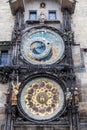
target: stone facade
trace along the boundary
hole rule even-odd
[[[76,5],[75,12],[72,16],[72,28],[74,32],[75,36],[74,34],[75,38],[75,43],[78,44],[74,49],[73,53],[74,57],[74,62],[75,66],[79,67],[79,68],[76,72],[77,79],[79,83],[81,88],[80,87],[81,92],[80,97],[81,95],[80,104],[80,108],[79,106],[80,113],[82,110],[82,113],[86,112],[87,114],[87,52],[84,51],[84,49],[87,49],[87,21],[86,23],[87,19],[87,0],[82,0],[84,1],[79,0]],[[86,115],[84,115],[84,119],[85,118],[87,119]],[[79,49],[76,49],[77,48]]]
[[[83,123],[84,120],[87,121],[87,87],[87,50],[85,52],[84,49],[87,49],[87,4],[87,0],[78,0],[76,4],[75,12],[72,16],[72,30],[74,31],[75,41],[76,45],[72,47],[73,54],[73,58],[75,67],[75,71],[77,79],[77,86],[79,86],[80,90],[80,101],[79,105],[80,119],[82,123],[80,125],[80,129],[82,130],[86,130],[87,128],[87,123],[85,126]],[[11,39],[12,33],[14,26],[14,17],[11,13],[10,7],[8,2],[6,1],[8,0],[0,0],[0,34],[0,41],[10,41]],[[4,111],[5,102],[6,98],[4,93],[5,93],[8,86],[8,84],[0,84],[0,123],[1,125],[5,118],[5,109]],[[25,22],[28,18],[28,13],[26,9],[25,16]],[[59,16],[60,14],[60,21],[62,21],[62,17],[60,12]],[[31,1],[31,5],[33,4]],[[21,130],[23,129],[22,127]],[[32,9],[32,6],[31,7]]]
[[[40,8],[40,4],[37,3],[41,3],[44,1],[42,0],[37,0],[39,1],[32,0],[34,1],[30,0],[31,1],[26,0],[25,3],[25,8],[26,6],[25,10],[26,9],[24,14],[25,16],[25,20],[26,22],[29,18],[29,10],[32,11],[30,10],[35,11],[37,10],[37,20],[41,19],[40,18],[40,14],[43,13],[45,14],[45,19],[49,19],[48,12],[48,11],[52,10],[56,10],[57,12],[57,19],[62,22],[62,13],[60,11],[61,6],[57,3],[60,3],[58,1],[54,1],[50,0],[49,1],[45,1],[46,7],[44,8]]]
[[[1,125],[4,124],[5,118],[6,118],[5,114],[5,110],[6,98],[5,94],[8,87],[8,84],[0,84],[0,130],[1,130]]]
[[[14,24],[14,17],[12,16],[9,4],[10,3],[6,0],[2,1],[4,0],[1,0],[0,3],[0,31],[1,29],[0,34],[0,41],[10,41],[11,39],[12,32]]]
[[[78,2],[76,4],[75,12],[73,16],[72,17],[72,23],[73,23],[72,27],[74,32],[75,32],[75,36],[76,44],[80,44],[80,48],[87,48],[87,35],[86,37],[87,31],[87,22],[86,24],[87,18],[87,1],[86,0],[80,1],[82,0],[78,0]]]

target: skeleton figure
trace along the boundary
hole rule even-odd
[[[17,97],[19,90],[20,85],[21,83],[20,82],[15,85],[14,85],[12,81],[12,105],[17,105]]]

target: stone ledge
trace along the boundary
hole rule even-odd
[[[30,126],[31,127],[27,126],[25,126],[19,127],[21,126],[17,126],[13,128],[20,130],[22,127],[22,130],[27,129],[28,130],[32,129],[33,130],[37,130],[35,129],[41,130],[43,128],[39,126],[34,127]],[[69,130],[70,128],[69,127],[65,127],[60,125],[61,126],[58,126],[54,127],[56,126],[52,127],[45,127],[44,130],[55,130],[53,129],[58,130]]]

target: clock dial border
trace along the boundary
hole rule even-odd
[[[21,45],[20,46],[21,54],[24,60],[29,64],[29,63],[35,65],[51,65],[57,63],[58,63],[64,58],[65,54],[64,55],[65,51],[65,45],[63,37],[61,32],[58,30],[52,27],[43,26],[40,26],[31,28],[30,29],[23,32],[22,41]],[[57,42],[55,45],[55,46],[54,48],[54,43],[53,43],[48,46],[46,44],[46,49],[48,49],[44,51],[43,55],[40,54],[40,55],[41,56],[37,55],[35,58],[35,54],[28,50],[30,50],[30,45],[32,44],[32,40],[35,41],[33,40],[34,38],[37,41],[38,41],[38,38],[40,38],[40,42],[41,41],[41,37],[39,37],[35,38],[35,37],[32,39],[32,38],[31,39],[27,39],[28,37],[28,35],[32,37],[33,34],[40,32],[43,31],[47,33],[47,32],[51,34],[48,35],[52,34],[51,35],[53,34],[54,36],[55,37],[60,39],[58,40],[62,42],[60,43]],[[48,38],[49,39],[44,39],[46,40],[45,44],[50,41],[50,42],[52,41]],[[51,47],[52,51],[53,52],[50,52],[49,56],[48,54]],[[56,49],[59,45],[59,51],[58,53],[57,48],[55,51],[55,47]],[[43,57],[42,59],[39,58],[41,57],[39,56]],[[28,41],[29,43],[29,48],[28,45]],[[44,56],[47,56],[47,57],[45,57],[45,60],[44,57]],[[51,57],[49,60],[48,56],[49,57]],[[53,39],[52,43],[54,41]],[[23,42],[27,41],[26,42],[26,43]],[[38,58],[39,60],[37,60]],[[55,41],[56,43],[56,40]],[[27,48],[29,49],[26,49]],[[47,55],[46,54],[47,52]]]
[[[37,123],[43,123],[48,122],[60,117],[61,114],[62,116],[62,114],[65,110],[66,109],[65,100],[65,92],[64,94],[65,85],[63,84],[64,83],[59,80],[54,78],[58,78],[52,75],[47,74],[43,74],[42,78],[46,78],[50,79],[59,84],[62,90],[64,95],[63,94],[64,98],[64,101],[62,105],[62,108],[59,110],[61,111],[59,111],[54,115],[51,117],[47,119],[44,118],[44,119],[39,118],[41,119],[33,118],[26,113],[23,108],[21,104],[21,94],[24,88],[25,85],[26,87],[26,84],[30,82],[34,79],[40,78],[41,76],[41,74],[37,74],[33,75],[25,81],[24,82],[21,87],[18,95],[18,105],[17,105],[20,112],[23,116],[24,117],[28,120],[33,121]]]

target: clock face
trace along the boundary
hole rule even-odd
[[[32,64],[36,65],[37,64],[52,64],[59,61],[62,57],[65,49],[64,43],[62,37],[57,33],[55,33],[55,32],[44,27],[43,28],[37,29],[33,29],[28,32],[26,32],[24,36],[22,38],[21,48],[21,52],[25,60]]]
[[[49,78],[39,77],[41,78],[36,78],[28,82],[23,88],[20,95],[20,102],[23,113],[25,113],[25,118],[27,115],[27,117],[32,119],[35,120],[39,121],[43,120],[44,121],[52,119],[54,117],[59,114],[62,109],[63,109],[64,105],[64,93],[60,85],[61,84],[59,84],[55,81]]]

